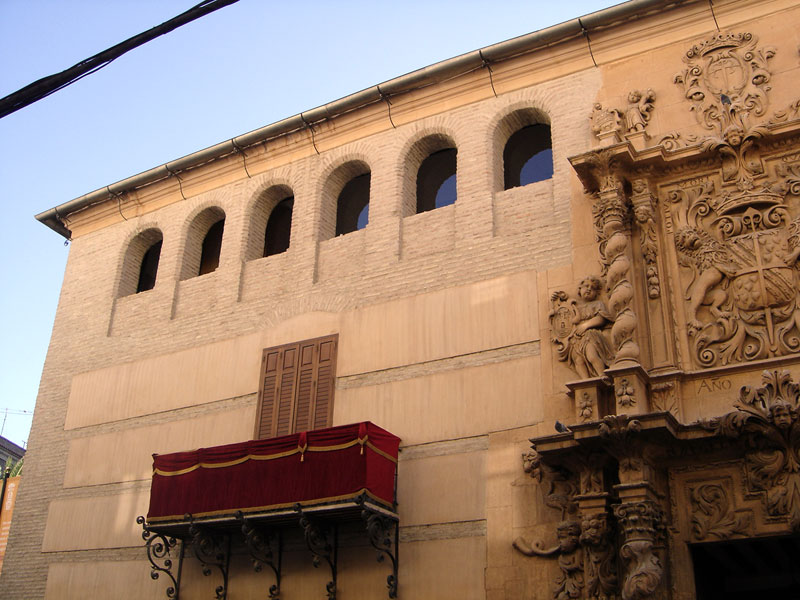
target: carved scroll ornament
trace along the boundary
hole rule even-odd
[[[690,501],[692,512],[692,537],[699,542],[711,538],[722,540],[728,539],[734,535],[749,535],[753,515],[747,513],[741,514],[734,511],[729,493],[723,484],[716,483],[704,483],[690,488]]]
[[[735,411],[711,421],[708,426],[722,436],[743,440],[746,446],[745,463],[748,487],[751,492],[763,494],[767,513],[772,516],[786,518],[794,531],[800,531],[800,424],[797,419],[800,406],[800,387],[787,371],[764,371],[762,375],[762,386],[754,389],[749,386],[742,386]]]

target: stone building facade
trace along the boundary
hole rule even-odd
[[[371,421],[402,438],[397,470],[398,597],[510,600],[534,598],[711,598],[715,592],[790,595],[800,521],[798,256],[800,252],[800,108],[797,91],[800,7],[790,0],[635,1],[459,57],[224,143],[61,205],[37,218],[73,241],[42,381],[0,589],[13,598],[166,597],[168,573],[153,582],[137,516],[148,513],[153,455],[251,440],[264,397],[260,367],[262,350],[336,334],[335,392],[329,426]],[[385,568],[353,531],[342,539],[334,596],[343,599],[386,596]],[[508,185],[509,143],[519,132],[548,131],[553,173]],[[280,598],[324,597],[330,573],[314,568],[298,540],[286,541]],[[427,159],[455,149],[456,201],[419,212],[420,175]],[[266,597],[271,575],[252,572],[244,547],[232,545],[225,577],[229,599]],[[368,222],[336,236],[348,182],[368,174]],[[213,597],[220,576],[203,577],[201,562],[187,550],[182,560],[180,598]],[[264,256],[272,214],[291,197],[289,249]],[[216,226],[222,237],[215,251],[210,231]],[[156,269],[146,256],[157,246]]]

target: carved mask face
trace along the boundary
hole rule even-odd
[[[585,544],[596,545],[600,544],[607,533],[605,518],[595,517],[583,521],[582,526],[583,531],[580,537],[580,541]]]
[[[580,527],[577,523],[569,522],[567,523],[562,523],[557,530],[557,537],[559,544],[559,549],[561,553],[569,553],[574,551],[578,548],[580,535]]]
[[[792,423],[792,416],[788,406],[785,404],[777,404],[772,407],[771,412],[771,417],[774,425],[780,429],[788,429]]]

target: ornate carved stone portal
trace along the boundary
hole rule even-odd
[[[570,159],[593,210],[600,262],[595,272],[584,274],[576,288],[552,292],[550,322],[556,357],[575,373],[576,381],[565,382],[574,401],[573,423],[561,433],[534,439],[532,452],[525,456],[525,470],[539,482],[543,504],[554,509],[552,534],[544,539],[517,537],[513,547],[534,560],[556,559],[553,598],[689,599],[695,597],[691,552],[698,544],[800,534],[800,386],[791,378],[800,357],[800,99],[776,111],[769,106],[773,87],[791,91],[793,84],[771,71],[770,62],[779,50],[762,44],[751,32],[718,32],[691,45],[675,80],[686,98],[687,126],[654,142],[647,132],[659,83],[646,91],[630,92],[627,108],[594,107],[590,124],[602,147]]]

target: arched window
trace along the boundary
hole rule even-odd
[[[292,214],[294,201],[294,197],[289,197],[278,202],[273,209],[266,224],[263,255],[265,257],[285,252],[289,247],[290,241]]]
[[[211,226],[203,240],[202,245],[200,264],[198,275],[202,275],[213,272],[218,268],[224,227],[224,217]]]
[[[200,212],[193,220],[188,228],[186,245],[180,273],[180,280],[185,280],[215,271],[219,265],[224,230],[225,214],[219,207],[209,207]]]
[[[337,200],[336,226],[335,235],[342,235],[365,228],[368,223],[370,184],[371,175],[368,171],[349,180],[341,190]]]
[[[150,246],[145,253],[140,265],[139,276],[136,292],[137,293],[153,289],[155,285],[162,244],[161,239]]]
[[[155,286],[163,237],[160,230],[153,228],[144,231],[135,236],[127,248],[124,256],[118,293],[119,297],[126,296],[150,290]]]
[[[453,148],[445,148],[431,153],[421,164],[417,173],[416,190],[416,212],[421,213],[452,204],[457,200],[456,183],[457,150]]]
[[[525,126],[518,130],[509,137],[503,152],[504,190],[552,178],[553,174],[553,166],[551,133],[549,125],[538,123]]]

